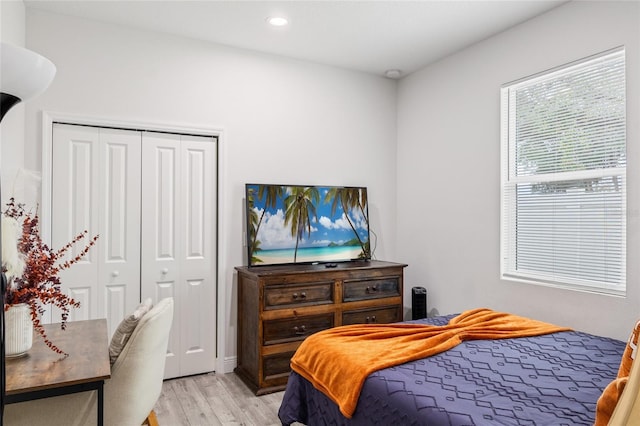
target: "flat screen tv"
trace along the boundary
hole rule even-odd
[[[274,184],[246,184],[245,198],[246,202],[248,266],[263,266],[281,264],[303,264],[324,263],[331,267],[333,263],[357,260],[371,260],[367,191],[366,187],[278,185]]]

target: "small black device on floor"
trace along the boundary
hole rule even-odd
[[[427,317],[427,290],[423,287],[412,287],[412,319],[415,320],[425,318]]]

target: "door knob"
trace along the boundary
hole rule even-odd
[[[161,271],[162,274],[165,275],[169,272],[168,268],[163,268]]]
[[[113,271],[112,271],[111,275],[114,277],[118,277],[119,275],[119,271],[115,270]]]

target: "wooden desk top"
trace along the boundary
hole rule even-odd
[[[45,329],[50,340],[57,346],[69,354],[67,358],[50,350],[44,343],[41,337],[34,332],[33,346],[25,356],[6,359],[6,394],[9,395],[99,381],[110,378],[110,365],[108,349],[108,336],[106,319],[68,322],[66,330],[61,330],[59,323],[44,325]]]

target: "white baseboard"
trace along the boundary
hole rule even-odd
[[[232,356],[230,357],[225,357],[224,362],[224,373],[232,373],[237,365],[237,356]]]

